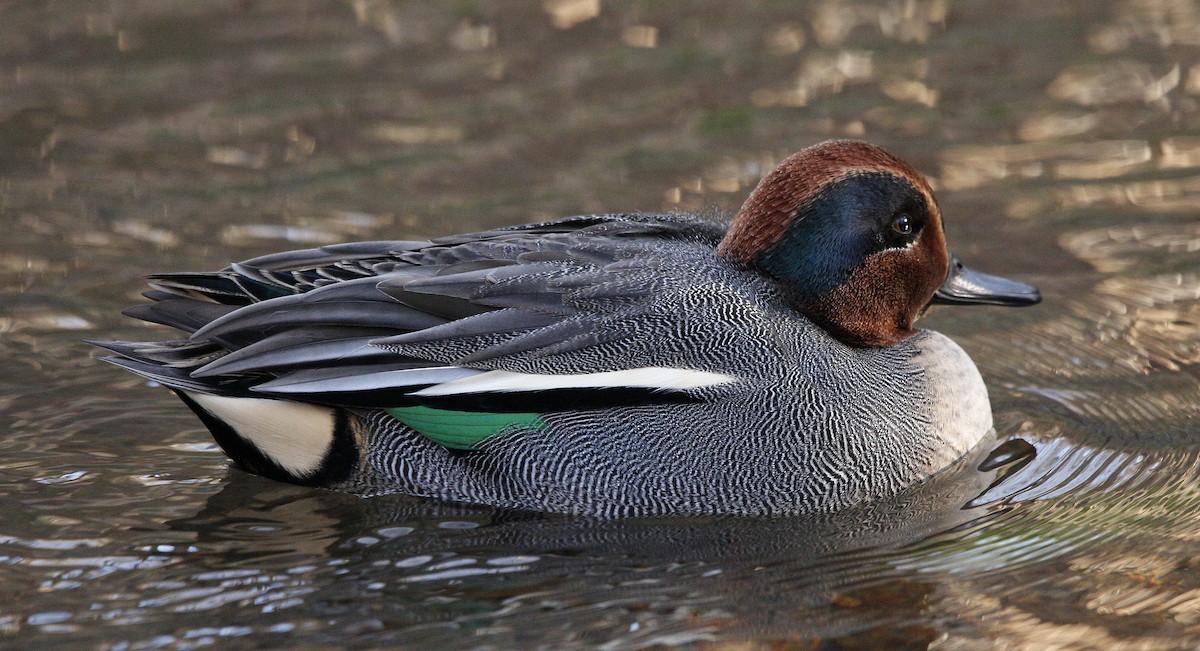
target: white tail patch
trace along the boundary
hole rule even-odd
[[[309,476],[318,470],[332,446],[335,426],[335,413],[333,409],[291,401],[255,398],[233,398],[193,392],[185,392],[190,398],[211,415],[225,423],[241,437],[285,470],[298,478]]]
[[[486,372],[472,377],[438,384],[413,393],[417,396],[444,396],[492,392],[526,392],[547,390],[578,389],[641,388],[653,390],[675,391],[714,386],[735,382],[737,378],[727,375],[697,370],[662,367],[644,367],[628,370],[579,374],[547,375],[519,373],[499,370]]]

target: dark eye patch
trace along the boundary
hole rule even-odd
[[[899,187],[893,186],[898,193],[887,198],[892,200],[888,211],[880,222],[878,235],[880,243],[886,248],[897,248],[906,246],[915,240],[929,220],[928,210],[925,198],[914,188],[906,184]]]

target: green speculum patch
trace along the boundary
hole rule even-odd
[[[505,431],[520,428],[539,429],[546,425],[540,413],[494,413],[437,409],[424,406],[385,408],[391,416],[438,444],[451,449],[468,450],[475,449],[486,440]]]

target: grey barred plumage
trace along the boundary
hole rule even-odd
[[[719,368],[742,379],[737,388],[712,390],[703,402],[544,413],[547,428],[506,433],[475,455],[455,456],[378,412],[365,413],[371,438],[365,448],[372,452],[361,474],[339,488],[368,493],[400,492],[516,508],[530,508],[608,516],[658,514],[773,514],[824,511],[891,494],[923,478],[965,453],[991,426],[985,391],[980,380],[952,399],[968,402],[954,421],[935,424],[927,396],[928,384],[938,379],[910,362],[923,351],[945,347],[961,361],[966,355],[937,333],[922,333],[902,349],[842,350],[846,358],[833,374],[803,329],[779,334],[790,343],[777,351],[802,364],[797,371],[763,356],[737,355],[745,350],[730,336],[718,342],[730,345],[730,363]],[[881,422],[877,414],[893,416]]]
[[[983,381],[967,355],[946,337],[910,327],[948,273],[939,215],[926,186],[911,186],[909,168],[874,168],[864,177],[854,166],[825,174],[852,191],[885,177],[876,192],[870,215],[837,215],[836,220],[866,220],[858,228],[868,239],[842,251],[868,251],[820,296],[796,291],[794,274],[814,265],[790,263],[757,268],[749,244],[727,244],[726,225],[690,215],[613,214],[584,216],[432,240],[359,243],[262,256],[218,272],[152,275],[149,305],[132,308],[130,314],[192,333],[189,338],[159,343],[105,342],[114,363],[170,387],[199,415],[235,463],[269,477],[369,495],[396,492],[505,507],[603,516],[798,513],[828,511],[896,493],[957,460],[988,432],[992,418]],[[902,283],[903,291],[928,293],[894,300],[844,284],[871,267],[897,274],[909,254],[923,280]],[[987,276],[971,276],[973,296],[955,295],[952,277],[939,291],[961,302],[1036,303],[1036,290],[1014,282],[989,294]],[[789,197],[760,198],[779,189],[761,186],[746,206],[766,205],[786,218]],[[841,142],[805,150],[820,160],[821,147],[848,148],[832,160],[853,163],[860,144]],[[782,242],[797,232],[776,226],[766,231],[736,228],[759,245],[762,231]],[[877,220],[915,207],[926,212],[899,222]],[[861,201],[825,202],[841,211]],[[846,319],[847,326],[825,327],[827,318]],[[764,216],[740,213],[735,224]],[[718,243],[738,256],[717,255]]]

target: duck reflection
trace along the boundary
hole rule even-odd
[[[476,626],[503,636],[526,630],[590,626],[598,640],[619,640],[635,645],[666,635],[692,641],[782,634],[801,629],[807,634],[858,639],[869,634],[871,643],[934,638],[938,632],[914,622],[937,585],[896,570],[896,551],[942,533],[975,527],[1002,507],[975,498],[999,485],[1032,457],[1033,449],[1019,438],[997,445],[992,438],[950,470],[891,499],[840,512],[808,517],[750,518],[668,518],[604,520],[505,510],[395,495],[367,499],[280,484],[235,470],[197,515],[168,523],[173,530],[192,532],[196,549],[226,576],[233,569],[274,577],[278,587],[321,612],[332,595],[353,595],[354,611],[368,609],[391,629],[437,622]]]

